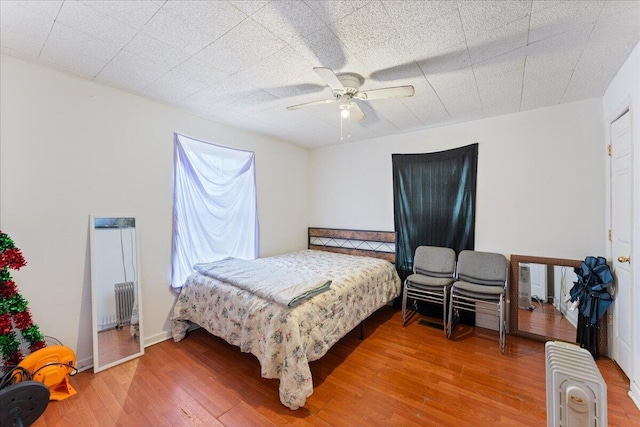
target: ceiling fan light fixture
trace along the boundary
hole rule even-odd
[[[343,104],[339,105],[340,111],[341,109],[340,114],[342,118],[347,119],[350,117],[350,113],[351,103],[347,104]]]

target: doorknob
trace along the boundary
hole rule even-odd
[[[617,258],[618,262],[623,263],[630,263],[630,261],[629,257],[620,256]]]

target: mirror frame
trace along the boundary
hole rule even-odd
[[[139,231],[137,217],[134,215],[90,215],[89,220],[91,268],[92,311],[93,363],[93,371],[96,373],[133,359],[139,357],[144,354],[143,329],[143,315],[141,298],[140,266]],[[138,338],[140,350],[130,355],[100,366],[99,361],[98,334],[98,302],[96,297],[97,293],[96,261],[95,257],[96,251],[95,245],[96,241],[95,230],[95,220],[104,218],[133,218],[135,230],[135,257],[136,267],[135,276],[138,307],[139,324],[138,325],[139,333]]]
[[[525,263],[542,264],[572,267],[580,267],[582,261],[569,259],[553,258],[519,255],[511,255],[510,260],[510,310],[510,334],[528,339],[545,342],[551,340],[558,340],[557,338],[535,334],[527,331],[523,331],[519,330],[518,319],[518,306],[519,262]]]

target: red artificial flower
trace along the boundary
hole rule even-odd
[[[8,299],[13,297],[17,292],[17,287],[15,282],[11,280],[7,280],[7,281],[0,283],[0,299]]]
[[[14,318],[15,324],[18,329],[23,330],[33,325],[32,318],[28,309],[25,310],[14,315]]]
[[[29,349],[31,352],[32,353],[36,351],[45,347],[46,347],[46,345],[44,341],[40,340],[41,341],[38,341],[29,346]]]
[[[18,270],[26,265],[26,261],[23,256],[20,250],[16,248],[5,249],[7,250],[0,254],[0,268],[8,267],[10,269]]]
[[[9,333],[13,330],[12,319],[11,315],[7,313],[6,314],[0,315],[0,335],[5,335]]]

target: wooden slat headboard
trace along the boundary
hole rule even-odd
[[[395,232],[381,231],[371,231],[340,229],[322,228],[310,227],[308,230],[308,248],[311,249],[342,253],[352,255],[366,256],[384,259],[395,264]]]

